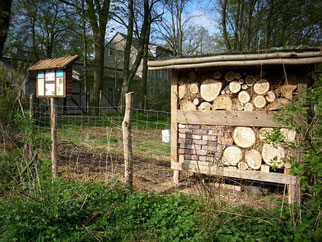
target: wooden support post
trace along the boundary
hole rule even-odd
[[[131,191],[133,188],[133,167],[132,152],[131,131],[132,118],[133,110],[132,111],[133,103],[133,92],[132,92],[125,94],[125,106],[126,104],[124,119],[122,123],[123,137],[124,154],[125,172],[125,184]]]
[[[56,178],[57,174],[57,131],[57,116],[56,99],[52,97],[51,99],[50,97],[50,114],[51,132],[51,142],[52,140],[51,148],[51,152],[52,168],[52,172],[53,178]]]
[[[174,162],[178,162],[178,152],[177,147],[178,137],[177,130],[178,126],[177,121],[177,117],[178,97],[178,84],[177,79],[178,79],[177,75],[177,71],[173,70],[172,70],[171,91],[171,163]],[[179,178],[180,174],[179,170],[174,170],[174,175],[173,180],[174,184],[178,184],[179,182]]]

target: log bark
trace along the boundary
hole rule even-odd
[[[241,88],[241,84],[239,82],[235,81],[231,81],[229,84],[229,90],[233,93],[237,93],[239,92]]]
[[[250,100],[250,96],[248,92],[246,91],[241,91],[238,95],[238,99],[241,103],[245,104],[249,102]]]
[[[216,98],[215,99],[213,102],[212,109],[215,110],[219,110],[217,109],[231,111],[232,109],[232,101],[230,97],[231,96],[224,94],[226,95],[221,95]]]
[[[242,151],[239,147],[235,146],[229,146],[224,150],[223,155],[222,162],[223,160],[224,165],[231,165],[236,166],[238,163],[242,158]]]
[[[279,146],[275,148],[273,145],[264,143],[262,150],[262,157],[265,163],[270,166],[275,166],[278,168],[282,168],[284,165],[283,159],[285,155],[284,149],[283,148]]]
[[[245,160],[249,167],[255,170],[257,170],[261,168],[262,160],[261,153],[254,149],[251,149],[245,153]]]
[[[273,91],[268,91],[265,97],[267,101],[271,103],[272,102],[275,100],[275,95]]]
[[[212,109],[212,105],[210,103],[206,102],[202,102],[198,108],[198,110],[211,110]]]
[[[293,92],[296,90],[297,86],[298,85],[284,85],[280,87],[280,92],[282,95],[284,97],[289,100],[292,100],[293,98]]]
[[[254,145],[256,141],[256,137],[255,133],[252,128],[246,127],[237,127],[234,129],[233,136],[234,143],[240,147],[244,148],[248,148]]]
[[[186,100],[185,100],[181,102],[180,107],[181,110],[197,110],[196,104],[195,106],[194,103],[190,101]]]
[[[131,191],[133,188],[133,162],[132,157],[133,155],[132,150],[131,129],[132,119],[133,109],[132,111],[133,105],[133,92],[132,92],[125,94],[125,105],[126,103],[124,119],[122,123],[123,137],[124,158],[125,170],[125,184]]]
[[[253,99],[253,103],[256,108],[260,109],[264,107],[265,107],[266,103],[266,100],[264,96],[259,95],[257,96]]]
[[[282,108],[284,106],[282,105],[288,104],[291,102],[287,99],[283,98],[277,98],[279,99],[275,99],[269,106],[268,110],[271,111],[277,110]]]
[[[220,93],[222,88],[222,82],[214,80],[215,79],[206,79],[201,85],[200,90],[200,94],[203,99],[208,102],[210,102],[214,100]]]
[[[254,92],[257,94],[262,95],[266,94],[269,90],[270,85],[268,81],[265,79],[261,79],[255,83],[254,86]]]
[[[186,84],[181,84],[180,86],[179,84],[178,93],[180,101],[186,94],[187,90]]]

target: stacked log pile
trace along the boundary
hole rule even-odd
[[[181,110],[216,110],[239,111],[246,111],[248,112],[257,110],[262,111],[273,111],[281,108],[283,104],[291,103],[298,85],[288,84],[276,86],[271,84],[270,76],[263,71],[257,74],[255,73],[251,74],[231,71],[224,73],[216,72],[199,75],[193,72],[190,72],[187,77],[179,81],[178,95]]]
[[[281,81],[282,78],[276,81],[276,77],[262,71],[258,73],[251,73],[231,71],[223,72],[216,71],[212,73],[208,72],[197,73],[191,72],[179,80],[178,90],[179,110],[203,110],[214,111],[219,110],[252,112],[253,111],[272,111],[280,109],[282,105],[290,103],[296,93],[297,85],[292,82]],[[273,145],[268,143],[266,137],[274,130],[271,128],[263,128],[216,126],[179,124],[178,150],[179,158],[179,162],[193,162],[209,166],[215,165],[244,170],[256,170],[264,172],[269,172],[271,167],[282,168],[291,166],[284,163],[284,159],[290,151],[282,147]],[[296,135],[294,131],[282,128],[280,131],[287,141],[294,142]]]
[[[178,140],[179,146],[178,150],[179,158],[179,162],[191,162],[209,166],[215,165],[244,170],[259,170],[265,172],[269,172],[271,167],[280,168],[289,167],[289,164],[284,164],[284,158],[289,150],[280,146],[275,146],[267,142],[267,136],[273,132],[273,128],[229,127],[225,126],[191,125],[179,124],[179,135]],[[284,136],[285,140],[291,142],[295,141],[296,132],[285,128],[281,128],[279,132]]]

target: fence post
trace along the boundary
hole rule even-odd
[[[52,172],[53,178],[56,178],[57,172],[57,156],[56,158],[57,150],[57,116],[56,99],[52,97],[53,98],[50,98],[50,107],[51,113],[50,111],[51,135],[51,142],[52,140],[51,148],[51,152],[52,168]]]
[[[125,105],[126,103],[124,119],[122,123],[123,137],[124,154],[125,172],[125,184],[131,191],[133,188],[133,168],[132,151],[131,132],[132,116],[133,96],[133,92],[132,92],[125,94]]]
[[[30,121],[32,121],[34,117],[34,105],[33,105],[35,97],[35,93],[33,93],[29,95],[29,117]],[[30,142],[28,145],[28,155],[30,159],[33,157],[33,144]],[[34,126],[32,126],[32,131],[30,132],[32,132],[31,136],[33,136],[33,132]]]

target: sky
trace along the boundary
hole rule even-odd
[[[186,7],[184,13],[184,17],[192,16],[189,22],[190,25],[193,25],[203,27],[209,31],[210,35],[218,33],[218,29],[216,25],[216,18],[218,18],[218,15],[214,9],[213,11],[214,1],[216,0],[192,0]],[[114,35],[118,32],[126,33],[126,29],[122,26],[121,26],[114,22],[110,22],[107,31],[107,40],[111,39]],[[152,42],[157,42],[156,38],[152,38]],[[163,17],[168,18],[171,16],[166,14]],[[111,29],[114,28],[114,30]]]

